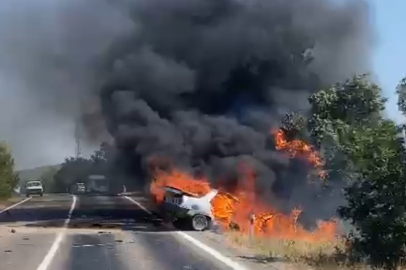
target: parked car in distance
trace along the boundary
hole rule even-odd
[[[76,193],[84,193],[86,192],[86,188],[84,183],[80,182],[78,183],[76,183]]]
[[[36,181],[28,181],[26,184],[26,197],[28,197],[31,195],[40,195],[42,198],[44,190],[42,184],[40,181],[34,180]]]

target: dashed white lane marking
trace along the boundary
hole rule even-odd
[[[5,212],[13,208],[26,202],[30,200],[33,197],[29,197],[21,201],[6,208],[0,211],[0,214]]]
[[[231,269],[236,270],[249,270],[249,269],[233,261],[229,258],[223,255],[219,252],[205,244],[199,241],[188,234],[180,231],[176,231],[177,234],[204,251],[211,255],[219,261],[231,268]],[[135,204],[141,209],[147,213],[152,215],[152,213],[141,204],[133,199],[127,196],[125,196],[125,198]]]
[[[73,196],[73,200],[68,215],[67,219],[66,219],[62,228],[58,234],[51,247],[47,254],[41,263],[38,267],[37,270],[46,270],[49,266],[52,261],[53,258],[58,250],[61,243],[65,235],[65,232],[67,227],[69,223],[76,204],[77,198],[76,196]]]

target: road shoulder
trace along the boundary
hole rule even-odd
[[[24,203],[30,200],[32,198],[28,198],[20,196],[15,196],[17,197],[12,197],[3,201],[0,201],[0,214],[1,214],[7,211]]]
[[[7,199],[0,199],[0,211],[1,211],[8,207],[18,203],[21,201],[25,200],[27,198],[24,196],[13,196]]]

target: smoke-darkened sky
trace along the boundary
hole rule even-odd
[[[81,119],[86,133],[85,148],[90,149],[101,140],[115,138],[120,162],[133,175],[128,178],[145,184],[149,179],[146,173],[147,161],[154,157],[169,159],[178,167],[208,176],[213,182],[231,187],[244,180],[237,176],[240,162],[250,165],[257,173],[258,194],[286,212],[297,205],[304,206],[310,219],[331,217],[342,198],[338,192],[317,197],[318,187],[306,185],[306,166],[274,150],[270,130],[278,126],[283,115],[292,110],[305,113],[308,106],[307,97],[324,85],[342,80],[359,72],[370,71],[373,34],[367,1],[343,1],[311,0],[127,0],[118,1],[96,0],[77,1],[65,0],[2,0],[0,5],[0,138],[10,143],[19,168],[58,163],[64,157],[74,154],[74,119]]]
[[[155,157],[168,159],[176,167],[208,176],[214,184],[232,188],[244,179],[239,173],[240,164],[249,164],[256,172],[258,195],[282,210],[289,211],[292,207],[303,206],[309,219],[331,217],[342,200],[339,188],[330,194],[318,186],[307,185],[307,166],[273,149],[271,130],[279,125],[281,119],[288,111],[299,111],[305,114],[308,107],[307,96],[326,85],[369,70],[372,41],[372,29],[368,16],[368,5],[363,1],[348,1],[339,5],[325,0],[248,0],[244,1],[238,0],[139,0],[126,2],[125,7],[135,27],[125,38],[115,40],[109,51],[101,56],[100,76],[102,80],[100,88],[103,111],[110,134],[114,137],[121,153],[122,165],[127,164],[133,174],[133,181],[147,183],[152,178],[146,175],[148,161]],[[339,179],[331,179],[332,186],[342,184]]]
[[[11,144],[18,168],[23,168],[59,162],[63,157],[74,154],[74,120],[85,110],[90,110],[93,117],[87,117],[86,125],[96,142],[101,132],[98,99],[99,91],[103,89],[106,115],[113,135],[123,136],[137,146],[133,150],[143,158],[156,153],[179,156],[179,160],[193,167],[197,164],[209,171],[216,171],[221,162],[229,163],[244,154],[259,162],[259,166],[269,172],[268,155],[263,153],[266,147],[266,129],[279,121],[278,117],[290,109],[305,109],[307,96],[319,82],[327,83],[342,79],[358,71],[369,70],[371,47],[371,28],[366,0],[337,7],[324,0],[266,1],[253,0],[247,1],[235,0],[163,1],[159,0],[111,1],[95,0],[79,1],[57,0],[21,1],[5,0],[0,2],[0,137]],[[309,68],[303,65],[300,55],[314,41],[316,45],[312,51],[315,59]],[[180,127],[195,135],[180,134]],[[111,43],[114,49],[105,52]],[[121,92],[109,96],[106,92]],[[116,128],[127,132],[115,133]],[[106,64],[100,68],[100,61]]]

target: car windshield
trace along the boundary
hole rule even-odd
[[[34,182],[28,182],[27,185],[29,187],[39,186],[42,184],[40,182],[36,181]]]

